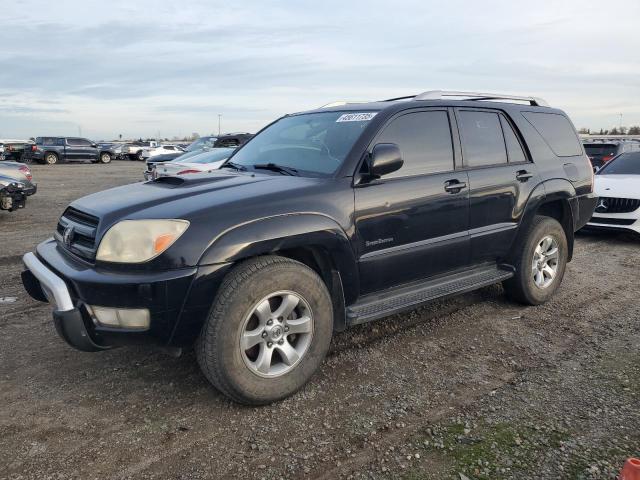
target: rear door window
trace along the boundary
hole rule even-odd
[[[582,151],[579,140],[574,128],[567,118],[563,115],[551,113],[531,112],[521,112],[525,118],[536,130],[542,137],[556,155],[561,157],[582,155]]]
[[[465,165],[468,167],[478,167],[482,166],[507,164],[507,154],[505,146],[505,141],[498,113],[466,110],[459,110],[458,113],[460,131],[463,148]]]
[[[448,112],[439,110],[437,111],[424,111],[405,114],[394,119],[382,132],[376,140],[376,143],[394,143],[399,146],[404,163],[400,169],[384,177],[385,178],[404,177],[416,175],[450,171],[454,168],[452,140]]]

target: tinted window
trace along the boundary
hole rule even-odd
[[[498,114],[491,112],[467,111],[459,111],[461,137],[463,145],[464,157],[466,166],[473,167],[498,164],[507,163],[507,156],[505,146],[505,142]]]
[[[564,115],[556,114],[533,112],[522,112],[523,116],[527,119],[543,138],[552,150],[558,156],[574,156],[582,154],[582,150],[575,130],[569,121]]]
[[[508,157],[508,161],[512,163],[520,162],[524,162],[527,160],[524,152],[516,134],[506,118],[500,115],[500,120],[504,134]]]
[[[400,148],[404,162],[403,166],[397,171],[390,174],[384,178],[400,177],[438,172],[449,171],[454,168],[453,159],[453,151],[449,121],[447,111],[431,111],[406,114],[393,120],[384,130],[375,143],[396,143]]]
[[[71,146],[92,146],[91,142],[85,139],[77,138],[68,138],[67,140],[67,144]]]
[[[56,145],[56,138],[54,137],[37,137],[35,141],[36,146],[37,145],[45,145],[49,146]]]
[[[602,169],[598,171],[597,175],[640,175],[640,152],[635,152],[633,153],[625,153],[620,155],[605,165]]]

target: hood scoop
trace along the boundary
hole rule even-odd
[[[208,183],[212,183],[227,179],[223,176],[201,175],[186,178],[182,176],[169,176],[161,177],[146,183],[166,188],[176,188],[184,185],[187,186],[193,186]]]

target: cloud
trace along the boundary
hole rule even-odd
[[[615,28],[602,35],[594,36],[603,26],[601,5],[591,1],[539,1],[536,8],[523,12],[520,2],[489,0],[484,2],[420,0],[389,3],[378,0],[273,1],[250,0],[230,7],[226,2],[198,0],[186,2],[70,0],[62,3],[25,0],[3,12],[4,20],[0,35],[0,64],[11,67],[0,69],[0,132],[35,135],[36,125],[58,125],[98,137],[151,135],[160,130],[169,135],[211,130],[221,113],[229,130],[254,130],[283,113],[305,109],[342,99],[366,100],[405,95],[436,88],[511,92],[546,96],[552,104],[567,108],[578,126],[605,127],[620,122],[616,109],[624,113],[627,123],[640,123],[640,68],[635,60],[640,44],[636,26],[640,5],[636,0],[620,0],[616,5]],[[29,116],[33,124],[15,121],[16,116]]]

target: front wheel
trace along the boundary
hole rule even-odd
[[[519,302],[530,305],[538,305],[544,303],[554,294],[561,284],[565,272],[568,256],[568,245],[565,233],[559,222],[552,218],[544,216],[535,216],[527,232],[519,243],[515,247],[514,255],[515,276],[503,283],[505,290],[510,297]]]
[[[100,162],[104,164],[107,164],[111,162],[112,158],[110,154],[106,152],[104,152],[100,154]]]
[[[228,274],[219,290],[210,313],[197,341],[196,352],[199,364],[206,377],[220,391],[237,402],[252,405],[268,404],[291,395],[303,386],[318,369],[328,350],[333,329],[333,312],[331,298],[322,280],[315,271],[297,261],[275,256],[266,256],[249,260]]]
[[[139,161],[144,161],[143,151],[141,149],[136,155],[136,159]]]

